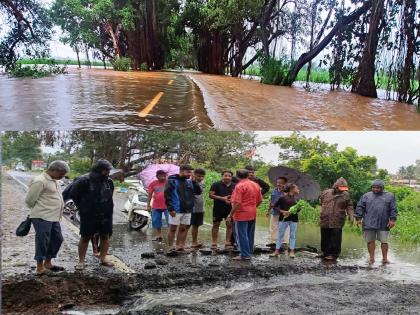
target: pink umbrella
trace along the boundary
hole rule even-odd
[[[147,188],[151,182],[156,179],[156,173],[158,170],[162,170],[167,173],[167,176],[178,174],[179,174],[179,166],[172,164],[150,164],[142,171],[138,174],[139,179],[142,180],[143,183]]]

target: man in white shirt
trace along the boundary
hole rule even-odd
[[[52,264],[51,260],[55,258],[61,246],[63,239],[61,231],[60,221],[62,216],[64,205],[61,189],[58,181],[64,177],[69,171],[69,166],[64,161],[53,161],[48,167],[46,172],[34,178],[30,185],[25,201],[30,210],[30,218],[36,232],[35,239],[35,259],[37,262],[37,267],[36,271],[39,276],[47,271],[45,270],[56,271],[64,271],[63,267]]]

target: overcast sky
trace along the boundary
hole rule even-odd
[[[312,137],[319,136],[322,140],[332,144],[338,144],[339,150],[349,147],[354,147],[361,155],[369,155],[377,157],[379,167],[387,169],[390,173],[396,173],[399,167],[414,164],[416,160],[420,159],[420,132],[376,132],[372,131],[350,132],[323,131],[321,132],[302,132],[302,134],[308,137]],[[278,163],[278,156],[279,150],[277,145],[269,145],[264,147],[258,148],[257,153],[267,162]],[[292,132],[257,132],[259,140],[268,140],[274,136],[288,136]]]

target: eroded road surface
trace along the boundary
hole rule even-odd
[[[10,171],[2,177],[2,305],[4,314],[192,314],[345,314],[365,313],[370,314],[420,314],[420,247],[403,248],[400,244],[392,244],[390,258],[395,263],[385,267],[377,263],[372,267],[367,266],[364,245],[359,236],[343,235],[343,258],[336,264],[323,264],[310,253],[299,251],[295,260],[283,255],[278,259],[269,258],[266,252],[256,255],[251,262],[234,262],[229,254],[208,255],[200,252],[181,254],[177,257],[165,257],[166,242],[160,244],[152,241],[151,228],[144,231],[129,231],[121,208],[126,198],[125,194],[115,193],[114,230],[110,254],[121,262],[116,267],[111,269],[99,266],[98,260],[88,253],[87,269],[81,273],[73,271],[77,260],[78,227],[65,217],[62,221],[64,243],[56,262],[66,267],[66,272],[40,277],[34,276],[34,232],[23,238],[14,236],[15,228],[25,216],[24,206],[25,186],[31,180],[32,174]],[[301,225],[298,230],[298,246],[315,245],[319,244],[318,227],[311,228]],[[256,239],[258,247],[263,248],[267,235],[267,225],[257,227]],[[200,239],[205,244],[210,244],[210,229],[208,224],[201,228]],[[149,253],[149,257],[142,257],[142,253]]]
[[[328,87],[316,88],[310,91],[297,87],[285,87],[265,85],[253,80],[188,72],[118,72],[110,70],[86,69],[78,70],[69,67],[69,74],[37,79],[26,78],[22,79],[9,78],[5,75],[0,75],[0,130],[62,130],[77,129],[100,130],[124,130],[128,129],[151,130],[155,129],[178,130],[205,130],[214,128],[221,130],[420,130],[420,114],[415,106],[389,101],[364,97],[345,91],[329,91]]]

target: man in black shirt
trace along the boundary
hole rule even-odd
[[[214,183],[212,185],[209,192],[209,197],[214,200],[213,213],[212,241],[212,249],[217,249],[219,228],[221,221],[225,220],[226,226],[226,232],[225,247],[228,248],[232,247],[231,241],[232,229],[232,225],[230,221],[226,220],[231,210],[231,203],[230,198],[234,189],[235,185],[232,181],[233,172],[229,171],[224,171],[222,174],[222,180]]]
[[[264,196],[270,189],[270,187],[268,183],[267,183],[263,180],[255,176],[255,170],[253,166],[249,165],[244,168],[248,171],[248,177],[249,179],[255,182],[260,186],[262,195]]]

